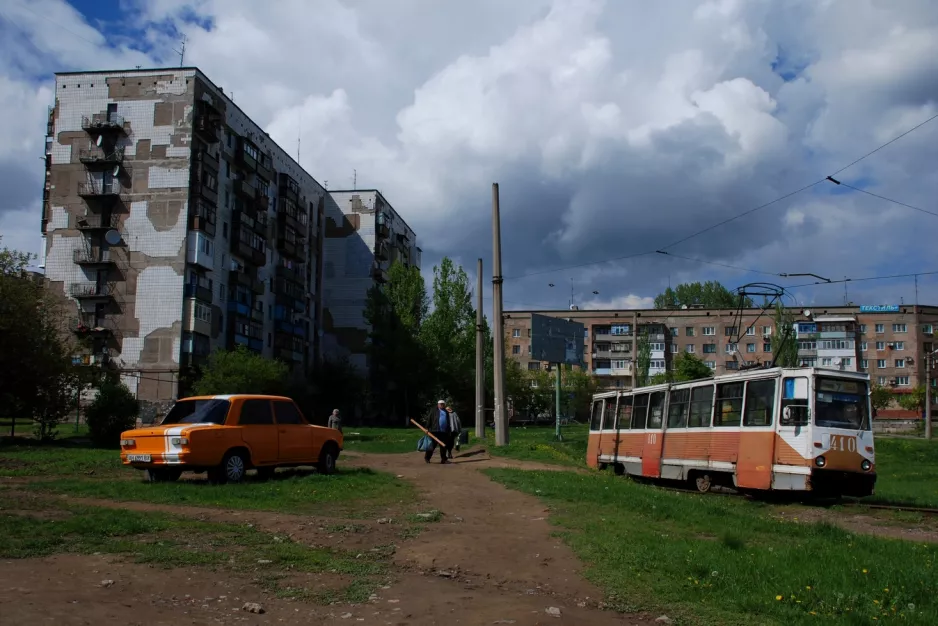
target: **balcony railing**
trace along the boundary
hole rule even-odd
[[[216,143],[219,141],[218,134],[221,124],[219,116],[215,114],[204,113],[193,116],[193,130],[200,135],[201,138],[211,143]]]
[[[69,295],[74,298],[78,299],[85,298],[107,298],[111,296],[113,292],[113,286],[110,284],[99,285],[101,284],[77,283],[71,283],[69,290]]]
[[[82,197],[118,196],[120,194],[121,186],[116,180],[108,183],[79,183],[78,188],[78,195]]]
[[[195,284],[186,284],[184,288],[184,297],[189,298],[195,298],[210,304],[213,300],[213,290],[207,286]]]
[[[114,262],[109,249],[102,250],[100,249],[80,249],[73,251],[73,262],[80,265],[97,265],[110,264]]]
[[[76,228],[79,230],[108,230],[118,228],[120,222],[119,215],[111,214],[87,214],[87,215],[76,218]]]
[[[82,116],[82,129],[88,132],[103,132],[107,131],[116,132],[124,132],[124,117],[115,113],[100,113],[89,116]]]
[[[97,164],[106,165],[111,165],[123,163],[125,147],[121,146],[116,146],[113,150],[106,151],[100,148],[95,148],[81,149],[79,152],[79,161],[84,164],[89,165]]]
[[[596,332],[593,336],[593,340],[596,342],[603,342],[607,343],[614,342],[632,342],[632,332],[615,334],[608,333]]]

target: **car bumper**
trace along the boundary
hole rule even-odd
[[[191,453],[167,454],[162,452],[158,453],[148,453],[132,451],[121,451],[121,461],[123,465],[144,469],[149,467],[172,466],[188,465],[191,461]]]

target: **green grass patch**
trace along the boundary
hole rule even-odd
[[[289,472],[268,481],[260,481],[249,477],[244,483],[215,486],[198,477],[173,483],[145,483],[140,472],[132,474],[139,480],[82,478],[63,478],[33,483],[31,489],[80,497],[102,498],[117,501],[134,501],[183,506],[199,506],[232,509],[273,511],[286,513],[346,516],[351,517],[372,517],[387,507],[401,502],[414,500],[414,490],[410,484],[387,473],[364,469],[342,469],[331,475]]]
[[[277,535],[263,532],[246,525],[220,524],[195,521],[162,514],[80,506],[64,506],[54,512],[65,515],[61,520],[0,512],[0,558],[15,559],[47,556],[58,553],[88,554],[101,553],[126,555],[136,562],[170,567],[201,566],[255,575],[260,583],[280,595],[316,601],[357,598],[366,590],[370,593],[387,575],[391,550],[379,550],[358,554],[308,547]],[[351,581],[344,589],[334,590],[327,599],[314,590],[296,590],[284,586],[284,570],[292,573],[330,573],[349,577]]]
[[[877,480],[874,497],[863,499],[864,502],[877,502],[924,507],[938,507],[938,440],[927,441],[923,440],[881,437],[875,439]]]
[[[116,449],[102,449],[61,443],[47,444],[19,442],[11,445],[0,446],[0,476],[17,477],[42,476],[68,476],[85,475],[92,471],[97,475],[116,474],[121,471],[120,452]]]
[[[555,426],[512,427],[509,433],[509,445],[504,447],[494,447],[494,432],[488,428],[486,434],[486,449],[494,457],[502,457],[525,461],[572,467],[585,467],[588,436],[588,425],[578,424],[562,427],[562,441],[555,441]]]
[[[390,454],[413,452],[417,452],[417,442],[423,434],[417,427],[401,428],[383,428],[363,427],[359,428],[345,427],[344,432],[344,450],[369,453]]]
[[[640,485],[612,475],[489,469],[485,472],[505,486],[541,497],[551,508],[551,521],[559,527],[559,534],[587,564],[587,576],[605,590],[607,601],[622,611],[659,611],[693,624],[869,624],[897,621],[910,624],[938,624],[938,598],[934,592],[938,546],[855,535],[825,523],[798,523],[776,519],[771,505],[739,498],[674,492]]]

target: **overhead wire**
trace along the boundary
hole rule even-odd
[[[831,180],[840,186],[846,187],[850,189],[879,199],[898,205],[923,213],[938,217],[938,212],[934,212],[887,197],[862,189],[840,181],[835,181]]]

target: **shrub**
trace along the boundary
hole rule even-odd
[[[104,381],[99,388],[98,395],[86,410],[86,419],[91,437],[95,444],[105,446],[118,446],[121,432],[134,428],[139,410],[139,404],[131,392],[123,383],[114,381]]]

